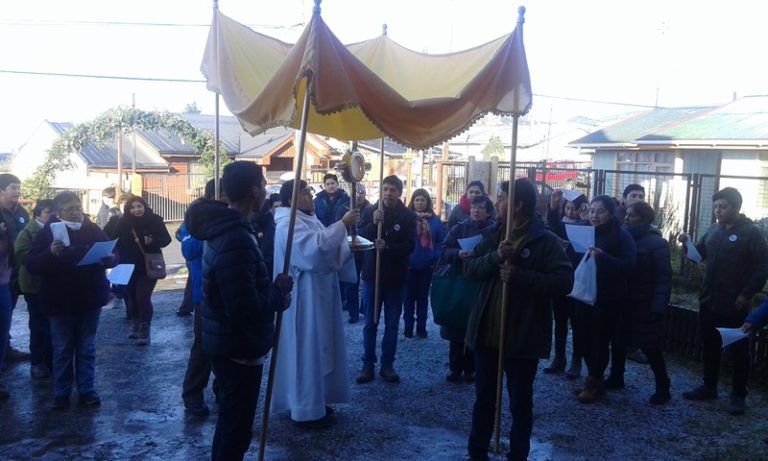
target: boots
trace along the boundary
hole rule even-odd
[[[667,378],[657,378],[656,383],[656,390],[654,394],[652,394],[649,400],[652,405],[663,405],[667,403],[671,398],[670,391],[670,380]]]
[[[140,324],[139,320],[132,320],[131,326],[131,330],[129,335],[128,338],[133,339],[137,339],[139,338],[140,330]]]
[[[150,345],[150,323],[146,322],[141,322],[136,344],[140,346]]]
[[[578,357],[574,354],[572,357],[571,364],[569,368],[566,372],[566,377],[570,379],[576,379],[580,377],[582,366],[582,358]]]
[[[566,364],[566,360],[564,356],[560,355],[555,355],[554,359],[551,362],[547,367],[543,369],[544,373],[549,374],[557,374],[562,373],[565,369]]]
[[[577,400],[581,403],[591,403],[597,400],[601,396],[605,394],[605,384],[603,380],[588,376],[587,379],[585,388],[581,391],[577,397]]]

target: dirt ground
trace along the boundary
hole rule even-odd
[[[216,420],[216,408],[210,388],[205,395],[213,414],[202,419],[185,415],[179,395],[192,335],[192,318],[174,315],[181,301],[184,272],[168,278],[154,296],[156,313],[150,347],[137,347],[127,338],[128,326],[123,309],[105,308],[102,313],[97,342],[97,389],[102,397],[102,407],[91,410],[79,408],[74,401],[69,411],[51,411],[51,381],[30,379],[29,363],[10,364],[2,374],[2,381],[12,394],[9,400],[0,404],[0,460],[207,460]],[[734,417],[725,413],[728,389],[723,385],[719,401],[698,403],[683,401],[679,394],[699,383],[698,365],[670,360],[674,400],[659,409],[646,403],[654,385],[649,367],[629,362],[626,376],[627,388],[587,407],[575,401],[570,392],[576,383],[561,376],[539,374],[535,383],[533,446],[530,460],[611,460],[634,461],[659,460],[768,460],[768,401],[764,392],[753,392],[748,399],[749,410],[746,416]],[[380,378],[364,386],[353,383],[360,366],[362,322],[352,325],[345,323],[352,401],[336,406],[333,423],[325,429],[308,429],[294,425],[286,413],[271,414],[266,460],[464,460],[474,391],[471,385],[446,383],[448,344],[439,338],[438,328],[430,322],[428,339],[399,338],[396,367],[402,378],[399,384],[383,383]],[[15,310],[12,329],[13,343],[26,350],[28,339],[26,306],[21,301]],[[256,459],[262,412],[261,405],[254,426],[254,439],[246,459]],[[507,431],[511,422],[505,411],[501,426]],[[505,459],[503,455],[495,454],[493,460]]]

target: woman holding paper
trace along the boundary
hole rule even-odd
[[[650,404],[661,405],[667,403],[671,397],[669,392],[670,382],[662,352],[664,338],[665,316],[668,308],[671,291],[671,278],[672,274],[669,245],[658,230],[651,225],[655,219],[655,213],[652,207],[644,202],[636,202],[627,208],[625,217],[626,229],[635,240],[637,251],[637,263],[629,285],[629,298],[625,312],[627,317],[623,323],[628,331],[622,332],[627,339],[627,346],[634,348],[641,348],[647,358],[655,377],[656,391],[650,398]],[[624,370],[623,364],[613,363],[612,369]],[[625,359],[623,355],[613,355],[614,362]]]
[[[595,304],[592,306],[576,300],[574,324],[577,332],[576,339],[584,355],[589,374],[584,388],[579,391],[577,399],[583,403],[592,403],[605,393],[604,373],[609,359],[609,344],[619,323],[621,310],[617,307],[626,302],[628,294],[628,279],[635,266],[636,260],[636,247],[632,236],[625,230],[614,216],[616,204],[612,197],[602,195],[594,198],[590,205],[590,221],[595,230],[595,244],[589,248],[590,257],[594,258],[596,269],[596,286],[597,294]]]
[[[558,190],[553,192],[547,212],[547,223],[552,231],[567,245],[565,249],[573,268],[577,267],[583,254],[575,251],[573,245],[569,244],[565,225],[589,226],[591,222],[581,219],[579,211],[589,207],[586,198],[582,193],[570,190],[563,191]],[[565,372],[566,362],[566,345],[568,330],[569,318],[573,319],[575,307],[572,298],[565,296],[553,299],[554,337],[555,358],[543,371],[548,374],[555,374]],[[567,378],[574,379],[580,377],[582,364],[582,353],[577,346],[576,342],[572,337],[573,345],[570,367],[566,373]]]
[[[161,216],[155,214],[142,197],[132,196],[124,202],[123,216],[118,221],[115,232],[111,238],[118,238],[117,247],[122,263],[134,264],[134,271],[128,284],[125,288],[125,298],[132,322],[129,338],[137,340],[136,345],[148,345],[150,341],[150,328],[153,315],[153,308],[151,296],[158,279],[148,277],[145,265],[145,254],[161,253],[161,249],[170,244],[171,238]]]
[[[441,246],[441,262],[456,265],[461,268],[464,260],[472,255],[472,249],[462,248],[460,240],[468,239],[476,236],[481,238],[488,234],[494,233],[497,229],[496,222],[490,217],[494,207],[492,200],[485,195],[473,197],[470,210],[470,219],[459,223],[449,230],[448,234]],[[474,361],[472,351],[466,348],[464,341],[467,328],[459,329],[441,325],[440,334],[442,338],[449,341],[449,364],[450,374],[445,378],[452,383],[461,381],[463,371],[465,382],[471,382],[474,378]]]
[[[403,316],[404,320],[404,336],[413,338],[414,322],[416,325],[416,333],[419,338],[427,338],[426,326],[430,287],[435,264],[440,256],[439,247],[445,237],[446,231],[439,218],[435,215],[431,198],[426,189],[415,189],[408,207],[416,216],[416,222],[417,238],[415,247],[409,258],[409,262],[405,288]]]
[[[105,268],[114,267],[117,262],[117,255],[113,252],[93,264],[83,265],[79,264],[94,244],[109,240],[100,227],[84,216],[80,198],[74,192],[66,191],[58,194],[54,199],[54,208],[58,215],[51,218],[38,233],[26,258],[26,266],[29,273],[40,277],[39,297],[43,312],[48,316],[53,349],[54,397],[53,408],[62,410],[68,406],[73,383],[76,382],[80,404],[87,406],[98,406],[101,400],[95,390],[95,336],[102,306],[108,303],[110,298],[109,285],[105,275]]]

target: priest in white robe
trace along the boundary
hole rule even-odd
[[[347,226],[354,225],[359,217],[357,209],[347,212],[342,219],[326,228],[314,214],[314,204],[311,192],[302,180],[297,203],[297,210],[289,272],[294,278],[291,305],[284,313],[280,332],[271,410],[290,410],[291,418],[297,422],[321,421],[331,412],[329,404],[349,402],[349,380],[339,285],[339,272],[346,267],[354,269],[354,261],[347,240]],[[275,211],[274,274],[282,273],[285,258],[293,181],[287,181],[281,189],[282,206]]]

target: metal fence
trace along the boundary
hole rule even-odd
[[[174,175],[156,174],[148,174],[143,176],[142,195],[154,212],[162,217],[166,222],[173,221],[180,221],[184,219],[184,215],[190,203],[203,195],[207,177],[203,174],[178,174]]]

